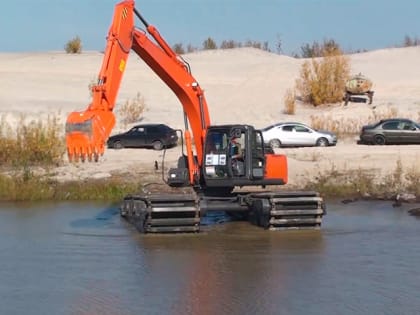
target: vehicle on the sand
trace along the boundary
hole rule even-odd
[[[420,144],[420,124],[408,119],[397,118],[395,119],[387,119],[381,120],[375,124],[363,126],[360,135],[359,144],[373,144],[377,145],[394,144]]]
[[[155,150],[163,150],[161,149],[172,147],[177,145],[178,137],[176,131],[170,127],[164,124],[141,124],[133,127],[129,130],[125,132],[111,136],[108,140],[107,143],[108,148],[120,149],[125,148],[152,148]]]
[[[346,81],[345,88],[344,104],[347,105],[349,101],[361,100],[356,96],[367,96],[367,100],[364,101],[369,103],[367,104],[372,104],[373,99],[374,91],[372,91],[372,81],[368,78],[360,73],[351,77]]]
[[[292,122],[282,122],[284,123],[279,123],[268,126],[261,130],[266,144],[273,148],[288,147],[294,147],[317,146],[323,147],[336,145],[337,141],[337,137],[333,132],[316,130],[302,123]]]

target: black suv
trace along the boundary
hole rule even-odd
[[[384,119],[375,124],[363,126],[360,135],[360,139],[359,143],[366,144],[374,144],[378,145],[391,144],[420,144],[420,125],[408,119]]]
[[[133,127],[126,132],[109,137],[107,144],[108,148],[120,149],[123,148],[152,148],[156,150],[162,150],[163,148],[172,147],[177,145],[178,137],[176,131],[170,127],[164,124],[141,124]]]

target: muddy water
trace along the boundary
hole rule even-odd
[[[73,203],[17,205],[0,204],[0,314],[273,314],[420,314],[420,249],[420,220],[407,214],[407,207],[393,208],[386,202],[360,202],[347,205],[331,202],[321,231],[270,232],[261,230],[244,222],[228,222],[220,224],[225,218],[218,215],[209,219],[203,233],[196,235],[140,235],[118,215],[116,207],[101,204]]]

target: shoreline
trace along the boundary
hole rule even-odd
[[[98,200],[121,201],[126,195],[144,192],[151,189],[157,192],[180,192],[189,188],[170,188],[162,179],[162,170],[146,170],[146,165],[138,165],[126,169],[109,173],[96,173],[91,171],[86,174],[81,173],[79,178],[62,178],[63,171],[57,171],[58,167],[47,170],[39,169],[32,169],[28,174],[24,171],[15,169],[8,172],[4,170],[0,173],[0,185],[2,189],[0,201],[33,201],[37,200],[52,201],[73,201],[82,200],[91,201]],[[293,185],[269,186],[263,190],[302,191],[316,191],[325,199],[341,200],[344,204],[359,201],[379,200],[390,201],[396,207],[404,203],[420,203],[419,186],[415,192],[417,183],[404,183],[399,181],[394,173],[394,186],[388,183],[375,180],[362,171],[356,174],[354,172],[336,169],[309,179],[304,185]],[[262,188],[255,186],[235,189],[239,192],[250,190],[258,190]],[[80,168],[84,165],[65,165],[64,168]],[[387,180],[393,176],[391,173]]]

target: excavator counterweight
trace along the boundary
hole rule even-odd
[[[182,106],[185,124],[183,152],[176,167],[169,169],[166,182],[173,189],[185,189],[175,193],[142,191],[125,197],[120,208],[120,215],[135,225],[139,231],[144,233],[159,232],[199,232],[201,219],[208,211],[223,211],[248,220],[261,227],[272,230],[306,228],[319,228],[325,211],[323,199],[315,192],[299,191],[289,192],[277,189],[267,190],[266,186],[275,187],[287,184],[288,180],[287,156],[269,151],[265,146],[262,132],[249,125],[242,124],[222,125],[211,125],[209,112],[204,92],[196,79],[192,76],[189,64],[174,52],[155,27],[149,24],[135,8],[134,0],[126,0],[116,4],[113,20],[107,36],[107,42],[101,70],[98,76],[97,84],[92,87],[92,101],[86,110],[69,114],[66,123],[66,138],[69,161],[97,161],[104,152],[105,144],[115,124],[114,109],[118,91],[130,51],[136,53],[162,80],[176,95]],[[144,29],[136,28],[134,22],[135,16],[143,23]]]

